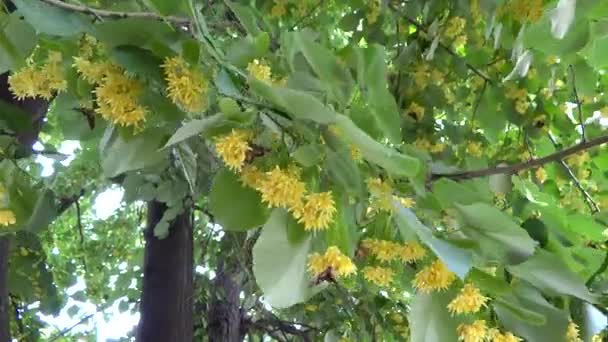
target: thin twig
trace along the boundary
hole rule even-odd
[[[190,24],[190,20],[188,18],[173,16],[164,16],[151,12],[126,12],[97,9],[91,7],[69,3],[59,0],[40,0],[40,1],[53,6],[67,10],[94,16],[98,18],[112,18],[116,19],[127,18],[145,18],[166,21],[181,26]]]
[[[465,180],[499,174],[511,175],[523,170],[535,168],[542,165],[560,160],[577,153],[603,144],[608,142],[608,135],[586,141],[565,149],[559,151],[544,157],[536,159],[532,159],[528,161],[506,166],[500,166],[482,169],[453,173],[448,173],[432,174],[430,180],[435,181],[441,178],[447,178],[455,180]]]
[[[608,252],[607,250],[603,261],[599,268],[592,274],[586,282],[586,286],[590,287],[596,278],[608,269]]]
[[[591,211],[592,215],[600,211],[599,207],[587,190],[583,186],[572,170],[563,159],[558,160],[562,166],[566,171],[576,186],[583,195],[586,203]],[[548,134],[549,138],[554,146],[555,146],[557,149],[558,145],[554,138],[551,134]]]
[[[78,199],[74,202],[77,216],[77,225],[79,233],[80,241],[81,248],[84,250],[85,249],[84,244],[84,238],[82,221],[81,214],[81,210],[80,206],[79,199]],[[88,272],[87,267],[87,265],[85,257],[83,255],[82,260],[82,261],[85,273]]]
[[[84,317],[78,322],[71,326],[63,330],[49,339],[48,341],[51,342],[55,341],[66,335],[69,332],[78,326],[82,324],[87,321],[94,316],[97,312],[95,312]]]
[[[476,117],[476,114],[480,105],[484,95],[487,88],[488,81],[484,79],[484,83],[478,98],[474,105],[472,114],[471,119],[471,127],[473,130],[474,126],[474,121]]]
[[[575,73],[574,69],[572,65],[569,65],[569,69],[571,74],[572,82],[572,86],[574,99],[576,103],[578,114],[579,124],[581,128],[581,133],[583,143],[585,140],[586,142],[585,126],[583,118],[582,107],[580,99],[577,92],[576,83]]]

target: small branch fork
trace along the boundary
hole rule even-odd
[[[460,172],[456,173],[434,174],[431,175],[431,181],[435,181],[441,178],[447,178],[458,181],[484,177],[492,175],[503,174],[509,175],[514,174],[520,171],[535,168],[552,162],[559,161],[569,156],[592,148],[608,142],[608,134],[591,140],[585,141],[571,147],[559,151],[544,157],[531,160],[507,166],[500,166],[483,169]]]
[[[572,65],[569,65],[569,70],[571,74],[573,94],[575,102],[577,107],[579,124],[581,128],[581,134],[583,143],[584,142],[586,141],[585,126],[583,117],[581,100],[580,100],[576,86],[576,78],[574,68]]]

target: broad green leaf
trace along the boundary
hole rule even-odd
[[[286,39],[292,39],[295,48],[300,51],[316,74],[318,78],[322,80],[328,87],[334,98],[341,104],[346,104],[349,100],[353,90],[354,82],[349,72],[345,66],[339,62],[332,52],[313,40],[309,34],[305,34],[301,32],[294,32],[289,34]]]
[[[600,223],[595,220],[591,216],[579,213],[575,213],[567,216],[567,221],[569,226],[572,231],[582,235],[586,239],[593,241],[600,242],[606,240],[606,235],[605,237],[604,232],[608,227]]]
[[[184,141],[192,137],[200,135],[205,136],[217,130],[221,130],[223,128],[228,128],[229,124],[226,119],[224,114],[220,113],[198,120],[193,120],[185,123],[172,135],[163,148],[169,147]]]
[[[19,12],[25,19],[31,25],[40,33],[59,36],[69,36],[83,32],[91,25],[92,20],[88,17],[80,13],[63,9],[56,6],[50,5],[42,1],[34,0],[12,0]]]
[[[568,316],[566,312],[558,309],[552,305],[536,290],[525,284],[519,284],[514,287],[512,295],[503,296],[501,302],[493,307],[501,323],[507,330],[512,332],[517,336],[524,338],[528,341],[563,341],[568,323]],[[519,315],[511,309],[504,306],[505,302],[524,309],[530,312],[534,312],[545,317],[546,323],[541,325],[531,324],[529,315],[522,315],[520,310]]]
[[[470,251],[456,246],[433,235],[429,228],[422,224],[410,209],[405,208],[397,201],[392,201],[395,208],[395,220],[405,241],[409,240],[411,235],[407,232],[411,231],[415,232],[419,239],[433,251],[451,271],[458,275],[462,279],[464,279],[472,266],[472,256]]]
[[[577,91],[580,96],[594,96],[596,89],[596,84],[598,79],[598,75],[595,71],[584,59],[580,58],[573,65],[573,71],[575,76],[576,86]]]
[[[235,174],[225,169],[215,175],[209,197],[209,204],[210,210],[216,220],[225,230],[232,231],[239,231],[251,229],[262,226],[266,221],[268,217],[268,210],[261,200],[259,193],[253,189],[243,186]]]
[[[527,259],[533,254],[537,243],[530,237],[526,231],[513,221],[511,217],[494,207],[484,203],[476,203],[469,205],[464,205],[456,204],[455,206],[466,224],[462,228],[463,232],[470,237],[479,242],[480,246],[484,252],[497,258],[507,263],[517,263]]]
[[[122,45],[126,46],[128,45],[135,46],[152,50],[158,57],[163,58],[174,54],[174,52],[166,46],[178,40],[179,34],[168,25],[158,20],[143,18],[126,18],[117,20],[105,21],[99,24],[94,25],[90,30],[92,35],[102,42],[109,49]]]
[[[45,190],[40,192],[34,206],[30,217],[26,224],[23,227],[28,230],[37,233],[48,227],[58,215],[54,194],[49,190]]]
[[[479,288],[488,292],[496,295],[508,293],[510,291],[509,284],[503,279],[498,278],[497,276],[493,276],[474,267],[468,274],[467,279],[477,286]]]
[[[309,237],[297,243],[291,242],[288,238],[287,233],[288,213],[281,209],[275,209],[272,213],[253,249],[253,270],[257,283],[264,294],[265,300],[275,308],[286,308],[298,303],[305,301],[315,293],[312,285],[312,281],[307,272],[307,262],[311,247],[311,238]]]
[[[550,291],[556,294],[568,294],[593,303],[597,301],[597,297],[589,292],[582,279],[568,268],[563,262],[559,256],[543,250],[538,250],[535,255],[526,261],[518,265],[508,266],[508,270],[515,276],[524,279],[544,291]]]
[[[608,62],[605,57],[608,52],[608,35],[602,28],[608,25],[608,19],[603,19],[591,24],[592,30],[592,37],[590,43],[588,47],[584,53],[588,58],[588,63],[592,66],[597,69],[603,69],[608,66]]]
[[[433,193],[444,209],[452,207],[456,204],[472,204],[478,202],[483,202],[484,200],[483,196],[475,191],[465,184],[456,182],[447,178],[443,178],[433,183]]]
[[[589,39],[590,34],[589,23],[586,18],[577,18],[563,39],[554,38],[551,32],[551,24],[549,16],[545,15],[540,21],[532,24],[526,29],[524,37],[524,45],[529,48],[538,50],[548,55],[564,56],[576,53],[586,45]]]
[[[253,78],[249,78],[249,82],[253,91],[279,108],[290,114],[297,119],[311,120],[318,123],[327,124],[335,122],[338,114],[323,104],[318,99],[306,92],[285,88],[273,86],[265,82]]]
[[[259,27],[254,13],[250,7],[233,2],[234,1],[225,0],[225,2],[228,6],[234,13],[240,22],[250,35],[257,36],[261,31]]]
[[[337,115],[336,120],[337,127],[341,130],[345,139],[359,149],[365,159],[382,167],[388,172],[398,176],[414,177],[421,166],[419,160],[410,156],[401,153],[378,142],[372,138],[357,126],[354,123],[351,119],[343,115]]]
[[[116,46],[110,53],[114,61],[115,61],[131,73],[135,74],[141,79],[148,80],[156,87],[160,87],[164,86],[164,79],[161,67],[160,66],[163,62],[161,59],[154,55],[151,51],[134,46]]]
[[[458,337],[456,330],[457,327],[462,321],[460,317],[451,315],[446,307],[455,295],[454,291],[444,291],[440,292],[433,292],[429,294],[420,293],[416,293],[412,301],[408,320],[411,327],[411,342],[434,342],[457,341]]]
[[[115,131],[111,134],[106,147],[101,149],[101,166],[106,177],[111,178],[128,171],[141,169],[158,165],[167,159],[168,150],[158,151],[164,141],[164,137],[159,130],[148,130],[127,139],[123,138],[119,133]]]
[[[310,167],[315,165],[319,163],[324,157],[325,153],[325,149],[319,144],[312,143],[298,147],[292,154],[292,156],[296,162],[305,167]]]
[[[32,26],[15,14],[3,17],[3,29],[0,33],[0,72],[3,73],[10,69],[17,69],[23,65],[27,56],[31,53],[36,45],[37,41],[36,33]]]
[[[144,0],[148,3],[157,11],[161,14],[166,16],[167,15],[173,15],[178,14],[185,13],[187,9],[187,5],[186,1],[182,0],[174,0],[170,1],[162,0]]]
[[[517,302],[506,300],[501,297],[497,297],[493,303],[493,306],[509,312],[512,315],[523,321],[528,322],[530,325],[541,326],[546,324],[546,317],[543,315],[531,310],[525,308],[518,305]]]
[[[336,246],[347,256],[351,257],[355,254],[356,244],[359,239],[359,234],[356,228],[356,224],[354,221],[355,214],[354,206],[348,202],[348,196],[346,193],[334,192],[334,197],[336,201],[337,213],[335,214],[333,223],[325,233],[325,239],[328,246]]]
[[[360,195],[363,191],[363,185],[361,181],[361,176],[358,168],[355,162],[350,157],[349,152],[345,151],[341,153],[328,149],[326,152],[325,165],[326,169],[335,182],[341,186],[346,191],[352,194]]]

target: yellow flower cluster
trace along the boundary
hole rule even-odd
[[[505,87],[505,95],[507,98],[515,101],[515,108],[518,113],[523,114],[527,111],[530,105],[528,98],[528,94],[526,89],[522,88],[518,88],[511,84]]]
[[[275,18],[279,18],[285,15],[287,11],[286,4],[287,6],[287,0],[274,0],[274,4],[272,8],[271,9],[271,17]]]
[[[465,150],[467,154],[476,157],[481,157],[483,153],[483,149],[481,143],[479,142],[469,142],[466,146]]]
[[[463,31],[466,24],[466,20],[464,18],[460,17],[453,17],[448,20],[444,33],[445,36],[450,39],[454,39],[457,36]]]
[[[209,85],[207,80],[201,71],[191,66],[182,58],[178,56],[166,58],[162,66],[167,84],[168,97],[176,104],[181,107],[186,111],[191,112],[200,112],[205,110],[208,104],[207,95]]]
[[[370,0],[368,4],[369,8],[367,13],[366,16],[367,21],[369,24],[373,24],[377,22],[377,20],[380,15],[381,11],[381,7],[382,1],[380,0]]]
[[[424,138],[417,138],[414,144],[418,149],[432,153],[440,153],[444,151],[446,146],[443,142],[431,143],[428,139]]]
[[[247,65],[247,70],[251,76],[259,80],[267,82],[271,82],[272,74],[270,66],[256,59],[255,59]]]
[[[582,153],[575,154],[567,158],[567,161],[570,166],[580,167],[582,166],[590,160],[590,155],[586,152],[580,152]]]
[[[9,209],[0,209],[0,225],[7,226],[12,225],[16,223],[16,219],[15,215],[13,211]]]
[[[486,306],[486,302],[490,299],[482,295],[480,290],[471,284],[467,282],[463,287],[460,292],[448,305],[448,310],[453,314],[459,314],[474,313],[479,311],[482,307]]]
[[[336,211],[335,204],[331,192],[324,192],[320,193],[306,194],[304,203],[292,208],[292,212],[295,218],[304,225],[305,230],[320,230],[328,228],[332,222]]]
[[[308,265],[308,271],[315,277],[328,270],[329,270],[338,277],[342,277],[347,276],[356,272],[356,267],[350,258],[345,255],[335,246],[330,246],[323,255],[316,253],[309,256]]]
[[[148,113],[147,109],[138,103],[138,98],[142,90],[141,84],[136,80],[126,75],[121,69],[107,70],[100,84],[96,87],[95,91],[98,107],[95,111],[105,119],[118,125],[139,127],[146,117]]]
[[[567,342],[582,342],[582,340],[579,335],[579,326],[574,322],[570,320],[567,328],[566,335]]]
[[[394,208],[392,200],[398,200],[404,207],[409,208],[413,207],[415,204],[415,200],[411,198],[392,195],[393,190],[390,185],[379,178],[368,178],[366,182],[371,195],[370,198],[370,212],[381,211],[393,212]]]
[[[416,121],[420,121],[423,119],[425,112],[425,108],[415,102],[412,102],[406,110],[406,114],[411,117]]]
[[[423,246],[416,241],[412,241],[401,244],[391,241],[372,239],[364,239],[362,242],[362,247],[369,250],[377,259],[383,262],[390,262],[395,260],[399,260],[406,263],[411,263],[423,259],[426,255],[426,251]]]
[[[414,71],[414,82],[419,89],[419,90],[423,90],[428,86],[430,78],[431,75],[429,66],[425,63],[420,63],[422,64],[417,65]]]
[[[448,269],[440,260],[437,260],[417,273],[414,280],[414,287],[420,291],[420,292],[427,293],[434,291],[443,290],[447,289],[455,280],[456,278],[455,274]]]
[[[548,176],[546,171],[543,167],[539,167],[535,172],[535,176],[536,178],[541,184],[545,182],[546,181]]]
[[[8,81],[11,92],[19,99],[40,97],[49,101],[55,93],[67,90],[67,81],[64,76],[61,65],[63,59],[61,53],[56,51],[50,51],[44,64],[40,66],[34,64],[30,64],[9,76]]]
[[[73,66],[84,80],[92,84],[97,84],[102,82],[104,77],[108,74],[111,73],[119,72],[120,68],[116,65],[106,60],[102,61],[92,61],[84,57],[79,56],[74,58]]]
[[[512,333],[511,332],[507,332],[499,333],[501,332],[497,329],[490,329],[488,332],[488,337],[491,338],[492,342],[518,342],[523,340],[519,338]]]
[[[232,132],[226,135],[220,137],[215,140],[216,151],[224,161],[225,164],[231,169],[235,171],[241,171],[247,157],[247,153],[252,149],[248,142],[251,137],[251,133],[249,131],[241,130],[232,130]]]
[[[384,267],[374,267],[368,266],[363,269],[363,274],[365,279],[377,285],[383,287],[388,287],[393,280],[394,275],[394,271],[392,269]]]
[[[530,23],[538,21],[542,17],[543,11],[543,0],[513,0],[506,3],[499,8],[498,12],[500,16],[507,14],[511,14],[516,20],[522,23],[526,22],[530,22]]]
[[[488,334],[488,329],[485,320],[477,320],[470,324],[460,324],[457,328],[457,332],[459,336],[458,340],[465,342],[484,342]]]
[[[302,204],[302,199],[304,196],[306,191],[304,183],[299,180],[299,178],[288,170],[284,170],[277,166],[274,169],[266,173],[265,177],[259,182],[258,189],[261,193],[262,197],[262,201],[266,202],[271,207],[299,208]]]

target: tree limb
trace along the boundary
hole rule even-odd
[[[186,25],[190,24],[190,20],[188,18],[173,16],[164,16],[150,12],[126,12],[105,10],[69,3],[59,0],[40,0],[40,1],[53,6],[67,10],[94,16],[100,18],[112,18],[116,19],[129,18],[144,18],[153,19],[170,22],[177,25]]]
[[[430,181],[435,181],[441,178],[447,178],[458,181],[483,177],[499,174],[511,175],[523,170],[531,169],[549,163],[561,160],[569,156],[603,144],[608,142],[608,135],[585,141],[573,146],[554,153],[547,156],[507,166],[498,166],[489,168],[453,173],[445,173],[431,174]]]

